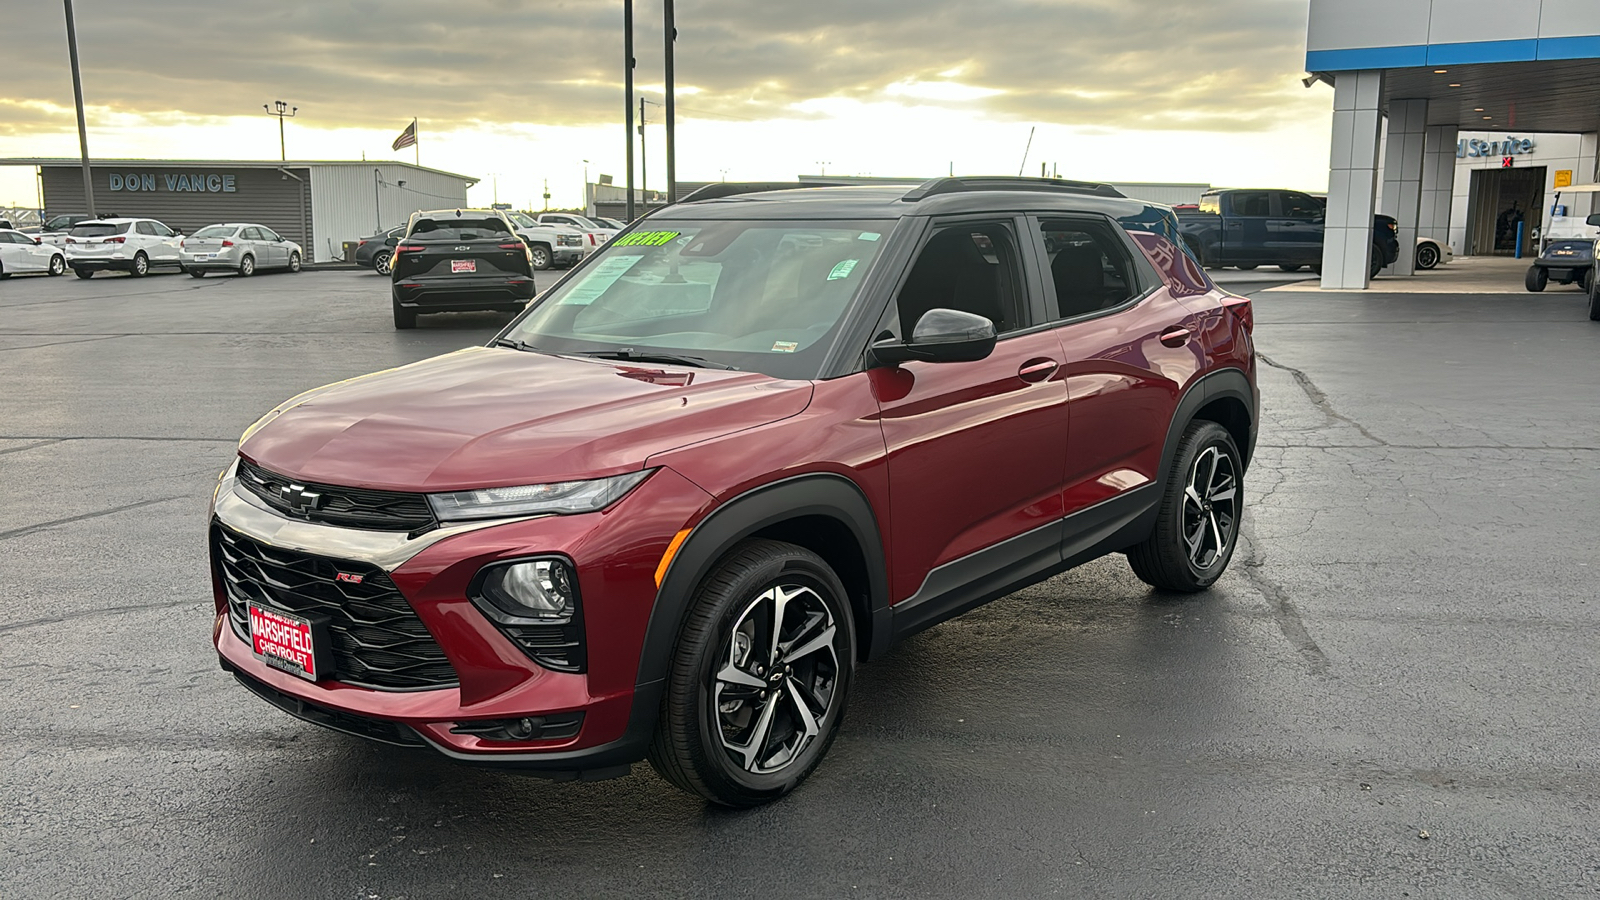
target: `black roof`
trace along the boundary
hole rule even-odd
[[[1095,212],[1117,216],[1135,214],[1151,205],[1143,201],[1127,199],[1110,185],[1052,179],[995,177],[938,178],[921,184],[811,187],[784,183],[714,183],[692,193],[677,204],[654,213],[653,218],[696,219],[897,219],[902,217],[1003,211],[1008,212]]]

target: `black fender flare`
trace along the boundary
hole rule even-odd
[[[753,488],[722,504],[695,526],[669,564],[650,614],[640,658],[637,685],[643,687],[666,679],[680,632],[697,588],[721,558],[741,540],[769,526],[802,516],[826,516],[843,522],[855,538],[865,564],[868,586],[866,598],[850,598],[858,618],[865,612],[870,621],[858,621],[858,632],[870,631],[874,658],[886,647],[890,636],[887,569],[877,517],[865,494],[852,480],[837,474],[821,473],[796,476]]]
[[[1163,447],[1157,483],[1163,488],[1183,434],[1201,409],[1218,399],[1233,398],[1242,403],[1249,415],[1247,446],[1240,447],[1247,470],[1252,458],[1258,432],[1259,408],[1257,392],[1245,372],[1239,368],[1229,367],[1208,374],[1199,379],[1186,390],[1176,406]]]

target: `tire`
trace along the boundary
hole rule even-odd
[[[288,271],[293,274],[298,274],[302,269],[301,255],[297,252],[292,252],[289,258],[288,267]]]
[[[1591,287],[1589,298],[1588,314],[1591,321],[1600,321],[1600,292],[1593,287]]]
[[[12,274],[5,272],[3,268],[3,264],[0,264],[0,280],[8,279]]]
[[[1281,264],[1277,267],[1282,271],[1288,273],[1292,273],[1300,271],[1303,267],[1301,264]]]
[[[133,277],[145,277],[149,272],[149,261],[147,255],[142,251],[138,251],[135,256],[130,274]]]
[[[551,268],[553,263],[553,257],[551,249],[545,244],[534,244],[529,247],[531,265],[534,270],[547,270]]]
[[[387,276],[391,274],[391,268],[390,264],[392,256],[391,250],[384,250],[376,253],[373,258],[373,267],[377,274]]]
[[[1372,249],[1369,266],[1369,281],[1376,278],[1385,266],[1384,255],[1381,248],[1375,244]]]
[[[199,279],[205,277],[206,273],[204,270],[192,268],[185,270],[191,277]]]
[[[1530,266],[1525,275],[1525,287],[1528,292],[1542,292],[1548,284],[1549,278],[1548,270],[1535,266]]]
[[[248,277],[254,274],[255,270],[255,261],[253,255],[247,254],[242,257],[238,267],[238,274],[242,277]]]
[[[393,317],[394,325],[397,330],[407,330],[416,328],[418,312],[414,309],[401,307],[398,303],[393,303]]]
[[[52,277],[60,276],[64,274],[66,269],[65,261],[62,255],[57,254],[52,256],[48,268],[48,274]]]
[[[1237,265],[1238,270],[1249,271],[1258,268],[1259,264],[1253,263],[1249,264],[1241,264]]]
[[[1309,267],[1311,272],[1319,277],[1322,274],[1323,268],[1321,264],[1314,264]]]
[[[1159,590],[1192,593],[1208,589],[1225,570],[1236,547],[1243,500],[1242,457],[1228,430],[1213,421],[1197,420],[1191,423],[1180,440],[1160,503],[1156,523],[1147,539],[1127,551],[1127,558],[1137,578]]]
[[[1580,278],[1579,283],[1583,291],[1587,293],[1592,293],[1594,284],[1594,267],[1585,270]]]
[[[1430,243],[1426,243],[1419,246],[1416,251],[1416,268],[1424,270],[1431,270],[1437,266],[1441,256],[1439,248],[1435,245]]]
[[[94,273],[93,271],[82,268],[74,267],[74,274],[81,279],[88,279],[93,277]]]
[[[771,802],[791,792],[812,772],[833,741],[844,713],[855,657],[854,625],[843,585],[827,563],[809,550],[788,543],[757,539],[738,544],[700,586],[677,643],[649,759],[656,771],[677,787],[719,805],[744,808]],[[776,654],[771,623],[775,617],[790,653]]]

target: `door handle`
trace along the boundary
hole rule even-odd
[[[1046,358],[1037,358],[1026,362],[1018,369],[1018,377],[1027,382],[1040,382],[1045,380],[1060,366],[1057,361]]]
[[[1175,326],[1161,333],[1159,340],[1164,345],[1170,347],[1181,347],[1187,343],[1191,335],[1190,329],[1179,326]]]
[[[1226,227],[1235,228],[1243,228],[1243,222],[1229,222]]]

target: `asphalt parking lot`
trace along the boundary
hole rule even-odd
[[[1600,894],[1600,763],[1595,712],[1600,689],[1600,333],[1577,292],[1476,296],[1268,293],[1256,295],[1265,413],[1259,450],[1247,480],[1246,544],[1214,590],[1185,600],[1152,595],[1116,556],[1098,561],[918,636],[861,672],[842,735],[814,777],[793,797],[765,809],[728,814],[677,793],[641,763],[627,779],[563,785],[458,767],[434,756],[366,743],[297,722],[249,695],[218,669],[208,641],[212,616],[204,549],[206,499],[241,430],[273,404],[306,388],[486,340],[504,316],[428,317],[411,333],[392,330],[385,281],[362,271],[250,277],[14,278],[0,284],[0,693],[0,897],[992,897],[1568,897]]]

